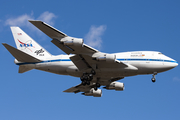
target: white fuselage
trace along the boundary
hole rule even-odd
[[[149,51],[136,51],[134,52],[129,52],[113,53],[116,55],[116,59],[126,64],[129,64],[137,68],[135,69],[126,69],[121,69],[116,66],[103,66],[107,63],[100,65],[96,71],[96,77],[114,78],[118,77],[122,77],[138,75],[143,74],[152,74],[156,72],[157,73],[166,71],[175,67],[179,64],[174,60],[166,56],[159,52]],[[60,55],[58,56],[53,56],[42,62],[38,63],[32,63],[34,64],[28,63],[20,63],[16,62],[17,65],[22,65],[27,67],[31,67],[35,69],[41,70],[53,73],[64,75],[69,75],[77,77],[80,77],[83,73],[78,70],[78,69],[70,59],[71,56],[74,56],[72,55]]]
[[[151,51],[140,51],[126,52],[116,53],[110,54],[101,52],[85,44],[83,38],[77,38],[71,37],[58,30],[47,24],[41,21],[31,20],[30,22],[51,38],[52,40],[51,42],[68,55],[63,55],[53,56],[22,30],[18,27],[10,27],[16,44],[17,49],[5,43],[2,43],[7,50],[15,57],[15,64],[19,66],[19,73],[23,73],[30,70],[35,69],[62,75],[68,75],[80,78],[81,82],[79,85],[69,88],[63,92],[67,92],[74,93],[83,92],[83,95],[89,96],[100,97],[102,96],[102,90],[97,88],[101,86],[108,90],[113,90],[120,91],[124,90],[124,84],[116,81],[125,78],[123,77],[131,76],[147,74],[153,74],[152,82],[156,82],[155,75],[158,73],[166,71],[178,66],[178,62],[166,56],[159,52]]]
[[[153,74],[155,72],[160,73],[158,72],[163,72],[173,68],[177,66],[178,64],[177,62],[169,57],[166,56],[159,52],[149,51],[138,51],[134,52],[128,52],[120,53],[116,54],[119,61],[123,61],[124,63],[128,63],[138,68],[137,74]]]

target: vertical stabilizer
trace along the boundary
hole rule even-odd
[[[48,58],[46,57],[51,57],[51,54],[48,52],[35,41],[28,35],[22,30],[18,27],[11,27],[11,30],[16,44],[17,48],[18,49],[32,56],[41,60]]]

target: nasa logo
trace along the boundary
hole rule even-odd
[[[22,49],[22,50],[26,49],[26,48],[32,52],[34,52],[28,47],[32,47],[35,48],[32,44],[32,40],[29,40],[24,43],[22,42],[18,39],[17,38],[18,42],[19,40],[20,46]]]
[[[25,43],[21,42],[18,38],[18,40],[20,43],[20,47],[33,47],[32,42],[31,40],[30,40]]]

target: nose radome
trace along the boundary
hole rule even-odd
[[[178,62],[176,60],[175,67],[178,66]]]
[[[173,68],[177,66],[178,66],[178,62],[175,60],[169,57],[168,57],[172,64],[171,65]]]
[[[178,62],[175,60],[169,57],[164,55],[163,57],[164,61],[164,64],[166,67],[171,69],[176,67],[177,65],[178,67]]]
[[[171,67],[174,68],[178,66],[178,62],[176,61],[175,61],[171,63]]]

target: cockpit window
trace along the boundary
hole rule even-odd
[[[163,54],[161,53],[157,53],[161,55]]]

